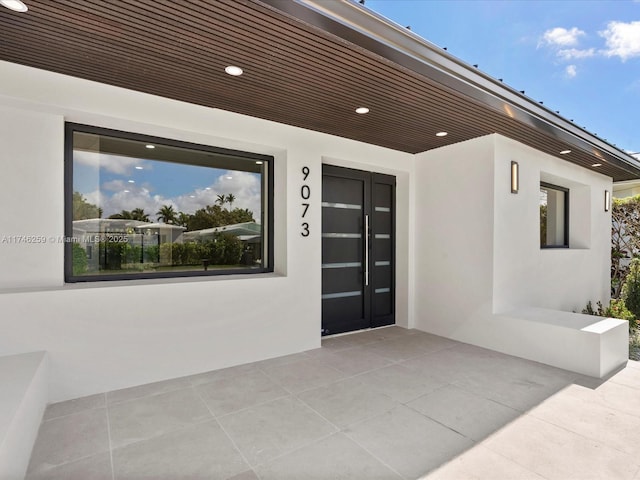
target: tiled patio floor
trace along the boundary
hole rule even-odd
[[[393,327],[325,340],[321,349],[223,370],[93,396],[49,406],[31,458],[28,479],[102,480],[147,479],[162,480],[265,479],[491,479],[640,479],[640,367],[634,362],[604,383],[561,370],[415,331]]]

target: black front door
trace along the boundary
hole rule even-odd
[[[386,325],[394,324],[395,290],[395,177],[370,172],[323,165],[322,207],[322,335],[328,335]]]

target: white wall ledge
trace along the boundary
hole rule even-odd
[[[502,325],[506,331],[501,334],[510,336],[511,340],[505,343],[505,352],[593,377],[602,378],[625,365],[628,359],[628,321],[535,307],[523,307],[495,316],[495,326]]]
[[[23,354],[0,357],[0,387],[2,391],[0,398],[0,480],[22,480],[26,472],[31,453],[48,399],[48,377],[46,352],[33,352]]]

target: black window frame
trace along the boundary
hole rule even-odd
[[[245,274],[258,274],[274,272],[274,160],[273,156],[206,145],[101,127],[70,122],[65,122],[64,169],[64,207],[65,239],[73,239],[73,134],[77,132],[109,136],[146,143],[181,148],[197,150],[263,162],[266,173],[266,195],[263,191],[263,200],[266,204],[260,214],[261,225],[266,226],[267,233],[263,233],[263,241],[267,242],[266,250],[267,262],[260,268],[241,268],[195,271],[157,272],[117,274],[73,275],[73,245],[71,241],[64,241],[64,271],[65,283],[113,281],[194,277],[212,277]],[[265,210],[267,218],[265,223],[264,214]]]
[[[566,193],[565,194],[564,211],[564,244],[544,245],[540,245],[541,249],[569,249],[569,223],[570,201],[570,189],[568,188],[546,182],[540,181],[540,188],[549,189]],[[542,227],[539,224],[539,229]],[[548,209],[547,211],[547,217],[548,215]]]

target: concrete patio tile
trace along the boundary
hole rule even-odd
[[[640,461],[634,447],[640,443],[640,385],[640,364],[633,362],[607,380],[595,379],[414,330],[390,328],[324,339],[321,349],[54,404],[49,407],[33,451],[27,480],[91,478],[96,480],[111,479],[110,446],[117,480],[137,478],[201,478],[225,480],[402,478],[412,480],[431,471],[425,478],[440,480],[530,480],[573,479],[640,480]]]
[[[477,445],[429,474],[420,478],[420,480],[545,480],[543,477],[496,453],[480,445]]]
[[[355,347],[363,344],[363,340],[359,340],[353,335],[344,335],[342,336],[330,337],[322,339],[322,348],[331,351],[337,351]]]
[[[401,364],[395,364],[384,368],[380,368],[357,376],[358,380],[401,403],[406,403],[445,385],[447,383],[438,379],[418,375]]]
[[[194,388],[204,401],[215,416],[219,416],[289,395],[289,393],[260,370],[232,377],[220,378]]]
[[[574,395],[568,395],[563,391],[549,398],[528,413],[533,416],[581,435],[588,438],[629,454],[637,454],[640,443],[640,418],[618,411],[587,398],[580,398]]]
[[[595,388],[590,388],[579,385],[570,385],[563,390],[564,394],[597,403],[605,407],[637,417],[640,417],[640,411],[637,406],[640,405],[640,390],[626,385],[613,382],[606,382]]]
[[[316,358],[321,362],[348,375],[354,375],[384,367],[392,364],[392,361],[381,356],[370,349],[360,346],[352,348],[329,353],[325,355],[318,355]]]
[[[329,479],[342,480],[364,479],[369,480],[401,480],[401,476],[383,464],[356,443],[340,432],[329,437],[255,468],[256,473],[261,480],[325,480]]]
[[[451,460],[472,446],[473,441],[402,405],[382,414],[351,426],[344,433],[389,466],[406,478],[417,478],[434,469],[443,463]]]
[[[608,380],[611,382],[617,383],[638,389],[640,389],[640,369],[631,366],[624,369],[613,376]]]
[[[575,374],[536,363],[511,357],[507,357],[503,359],[495,360],[496,364],[493,370],[470,368],[470,374],[462,378],[454,380],[452,383],[474,394],[497,402],[520,411],[525,412],[550,396],[572,384]]]
[[[352,377],[327,386],[305,391],[297,396],[321,415],[339,428],[343,428],[349,425],[367,418],[378,415],[396,406],[397,402],[390,397],[377,391],[372,387],[356,380]]]
[[[207,422],[191,426],[121,448],[113,449],[113,457],[115,480],[150,479],[190,479],[225,480],[239,473],[247,471],[249,467],[215,419]]]
[[[296,393],[313,388],[335,382],[347,376],[346,374],[322,362],[318,359],[307,359],[300,360],[282,365],[276,365],[260,368],[266,375],[290,393]]]
[[[110,452],[105,452],[93,456],[87,457],[39,472],[34,472],[26,477],[25,480],[113,480]]]
[[[302,447],[337,431],[336,427],[332,425],[298,399],[291,397],[287,397],[221,417],[218,420],[224,429],[252,466],[267,462],[283,454]]]
[[[430,418],[475,441],[479,441],[503,427],[522,413],[505,406],[491,400],[479,397],[453,385],[448,385],[427,394],[407,404],[407,406]]]
[[[109,438],[106,408],[99,408],[48,420],[42,423],[32,453],[28,470],[29,475],[41,473],[50,468],[104,452],[109,452]]]
[[[636,369],[640,369],[640,361],[628,360],[627,365],[627,367]]]
[[[276,357],[256,362],[248,365],[253,366],[259,369],[267,368],[275,366],[284,365],[307,359],[310,357],[305,352],[298,353]]]
[[[115,404],[108,407],[112,449],[156,436],[190,425],[198,423],[213,418],[207,407],[191,387],[190,388],[141,398],[127,402]]]
[[[211,371],[193,375],[186,377],[186,378],[190,379],[192,386],[198,386],[222,378],[234,377],[235,376],[256,371],[258,368],[255,363],[248,363],[250,364],[245,364]]]
[[[260,480],[256,474],[253,470],[249,470],[247,471],[246,471],[228,478],[227,480]]]
[[[55,418],[88,410],[105,407],[106,403],[106,395],[103,393],[56,403],[48,405],[44,414],[44,420],[48,420]]]
[[[444,383],[448,383],[468,377],[476,377],[480,371],[483,375],[495,374],[495,369],[499,365],[495,360],[496,356],[489,354],[487,350],[463,344],[459,344],[450,348],[444,349],[434,352],[426,353],[399,363],[419,375],[440,380]]]
[[[423,335],[413,334],[372,344],[366,344],[363,348],[367,349],[394,362],[400,362],[415,357],[445,349],[451,348],[453,345],[450,340],[445,341],[439,337],[428,335]]]
[[[566,480],[613,479],[620,480],[633,479],[639,467],[640,460],[637,456],[624,453],[593,440],[587,438],[529,415],[524,415],[481,443],[486,447],[497,453],[506,457],[528,469],[533,471],[550,480]]]
[[[172,391],[188,388],[191,386],[191,381],[188,376],[148,384],[107,392],[107,404],[111,405],[144,397],[154,395],[165,393]]]

